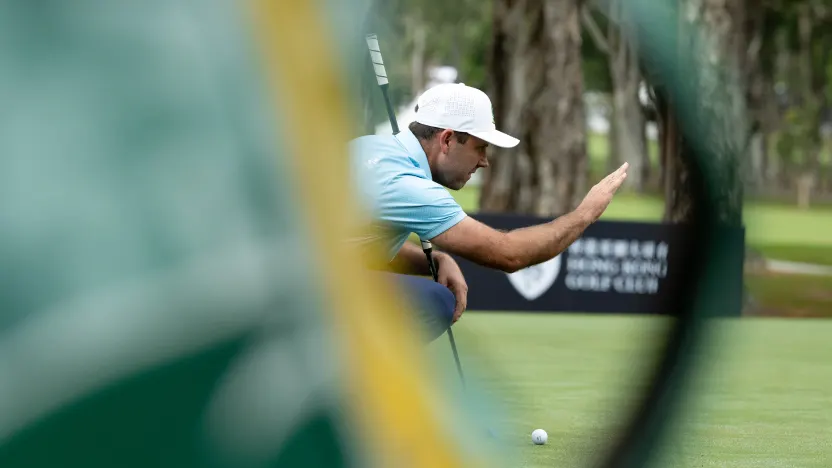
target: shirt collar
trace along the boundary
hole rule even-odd
[[[407,127],[394,137],[405,147],[415,164],[423,170],[429,180],[432,180],[432,176],[427,156],[418,139]]]

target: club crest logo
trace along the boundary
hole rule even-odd
[[[535,300],[540,297],[551,288],[558,276],[561,266],[561,261],[560,254],[554,258],[546,262],[523,269],[513,273],[507,274],[509,280],[513,287],[525,298],[530,301]]]

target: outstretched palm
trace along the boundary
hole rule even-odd
[[[624,163],[622,166],[592,187],[581,203],[579,209],[583,209],[590,215],[593,222],[597,220],[603,213],[611,202],[614,195],[626,179],[629,163]]]

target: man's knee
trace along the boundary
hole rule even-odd
[[[393,278],[397,281],[405,294],[413,303],[416,307],[420,322],[427,332],[427,340],[432,341],[442,334],[451,326],[456,303],[455,296],[448,288],[427,278],[414,276],[393,274]]]
[[[407,277],[408,288],[420,310],[421,321],[427,328],[429,340],[435,339],[451,326],[455,307],[455,295],[445,286],[427,278],[417,277]]]
[[[446,327],[451,325],[454,313],[456,300],[454,294],[445,286],[438,283],[433,283],[433,287],[430,289],[430,293],[435,304],[436,311],[441,321]]]

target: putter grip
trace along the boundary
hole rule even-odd
[[[429,268],[431,275],[435,281],[438,281],[438,272],[437,267],[434,261],[432,255],[432,243],[427,240],[421,240],[420,238],[422,248],[426,256],[428,262]]]
[[[376,34],[368,34],[366,37],[366,41],[369,49],[377,80],[379,86],[383,86],[389,83],[385,67],[383,61],[377,36]]]

